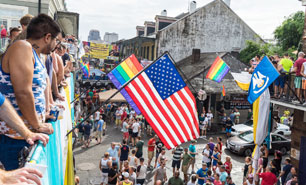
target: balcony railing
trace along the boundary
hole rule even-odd
[[[65,107],[65,109],[62,114],[57,121],[52,123],[54,129],[54,133],[50,137],[49,142],[45,148],[42,143],[38,143],[38,145],[34,148],[33,153],[28,158],[28,160],[25,166],[29,165],[32,167],[36,167],[42,171],[45,169],[44,175],[41,180],[43,185],[67,185],[74,184],[74,167],[73,163],[72,142],[72,133],[66,138],[67,131],[71,130],[74,120],[74,112],[73,103],[71,106],[70,103],[74,98],[74,87],[73,76],[71,73],[71,77],[67,79],[69,86],[63,89],[61,93],[66,97],[65,102],[60,103]]]

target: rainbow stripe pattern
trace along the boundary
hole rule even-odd
[[[110,72],[108,74],[109,79],[111,80],[117,89],[119,89],[127,82],[139,73],[143,68],[137,59],[134,54],[127,58],[122,62],[114,69]],[[126,91],[125,89],[122,89],[120,92],[125,98],[132,108],[135,110],[136,114],[141,114],[140,110]]]
[[[210,68],[207,74],[206,78],[213,80],[219,83],[221,82],[221,81],[228,72],[229,72],[230,68],[222,59],[218,56],[215,60],[211,67]]]
[[[85,64],[84,63],[81,58],[80,62],[81,64],[81,68],[85,76],[85,77],[89,78],[90,74],[90,72],[89,63]]]

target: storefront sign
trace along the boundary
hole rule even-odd
[[[245,95],[238,95],[236,96],[231,96],[230,105],[230,109],[235,109],[233,108],[242,109],[251,109],[251,105],[250,104],[247,100],[247,96]]]

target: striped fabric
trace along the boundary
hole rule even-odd
[[[143,68],[135,56],[136,55],[132,55],[125,60],[108,74],[109,79],[111,80],[117,89],[119,89],[128,81],[140,72]],[[122,89],[120,92],[124,97],[132,108],[135,110],[136,114],[141,114],[141,113],[137,106],[126,91],[125,89]]]
[[[176,69],[171,59],[167,53],[142,72],[141,74],[127,85],[125,89],[136,105],[157,134],[166,147],[169,149],[173,148],[185,142],[198,138],[199,134],[198,117],[196,107],[196,103],[193,95]]]

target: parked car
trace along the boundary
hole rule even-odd
[[[253,130],[253,120],[249,120],[241,124],[234,125],[232,128],[232,130],[231,135],[235,136],[239,134],[244,132]],[[274,133],[287,136],[291,135],[291,131],[289,126],[282,124],[277,124],[277,127],[275,131],[272,132]]]
[[[235,136],[241,133],[248,131],[253,130],[253,120],[247,120],[246,122],[239,124],[235,124],[237,125],[232,126],[232,130],[231,135],[234,135]]]
[[[253,131],[247,131],[232,137],[228,139],[226,143],[226,147],[231,151],[240,155],[248,156],[252,156],[251,155],[255,146],[253,136]],[[268,151],[273,154],[275,150],[277,150],[281,151],[283,155],[287,153],[291,148],[291,140],[284,137],[284,136],[277,134],[273,133],[271,134],[272,140],[272,148]]]

